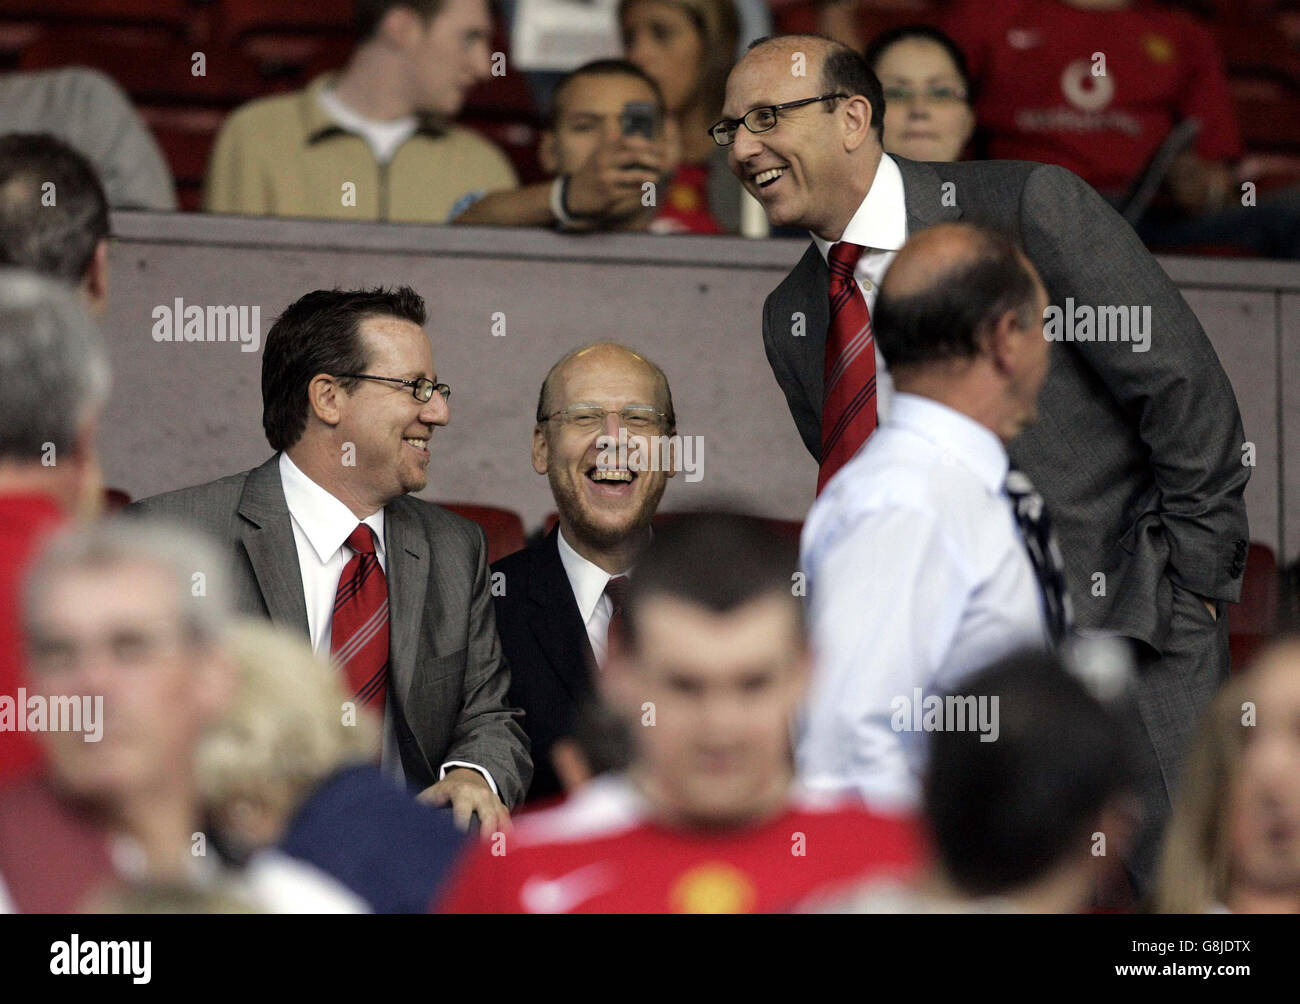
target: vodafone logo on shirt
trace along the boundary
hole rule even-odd
[[[1107,75],[1096,76],[1092,71],[1093,64],[1086,60],[1075,60],[1067,65],[1062,72],[1060,80],[1063,96],[1076,108],[1085,112],[1096,112],[1106,107],[1114,97],[1114,83],[1111,77]]]

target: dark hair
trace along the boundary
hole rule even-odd
[[[979,354],[979,336],[1008,310],[1018,311],[1023,324],[1030,324],[1035,303],[1036,285],[1014,241],[1008,235],[982,225],[961,224],[975,235],[974,257],[935,277],[926,288],[903,295],[890,295],[888,279],[882,284],[872,315],[874,334],[881,352],[891,369],[955,359],[970,359]]]
[[[444,7],[444,0],[356,0],[354,11],[354,27],[358,37],[362,41],[368,40],[376,34],[383,19],[390,9],[404,7],[412,10],[418,14],[427,22],[438,16]]]
[[[636,644],[638,619],[645,602],[655,597],[673,597],[718,613],[729,613],[760,597],[776,594],[789,599],[803,632],[802,606],[793,589],[797,570],[797,547],[791,539],[776,533],[759,518],[724,512],[676,513],[656,525],[654,536],[639,560],[630,581],[624,614],[624,631],[630,645]]]
[[[407,285],[389,289],[381,287],[358,290],[316,290],[297,299],[277,319],[266,336],[262,362],[263,427],[272,449],[283,450],[292,446],[301,438],[307,422],[307,388],[317,374],[336,375],[361,372],[367,368],[367,352],[360,333],[361,322],[373,316],[395,317],[423,326],[427,317],[423,299]],[[356,384],[352,379],[338,381],[346,389]]]
[[[872,126],[879,142],[883,144],[883,125],[885,113],[885,100],[882,86],[871,65],[855,50],[824,35],[813,33],[791,34],[767,36],[754,40],[747,48],[747,53],[764,44],[788,42],[799,39],[815,39],[827,43],[828,49],[822,66],[820,86],[822,93],[842,93],[849,96],[860,95],[867,99],[872,108]]]
[[[104,190],[94,168],[83,155],[51,134],[14,133],[0,137],[0,263],[18,266],[74,284],[81,282],[91,264],[97,244],[109,234],[109,209]],[[51,183],[52,202],[46,205],[44,184]]]
[[[952,881],[969,895],[993,895],[1008,891],[1040,877],[1067,856],[1087,854],[1089,831],[1107,800],[1133,782],[1130,729],[1116,711],[1101,704],[1053,657],[1037,651],[1010,655],[970,678],[957,691],[963,698],[997,697],[997,739],[986,743],[975,729],[930,732],[929,757],[923,780],[925,814],[943,868]]]
[[[580,77],[603,76],[626,76],[635,78],[646,84],[653,94],[655,103],[662,115],[665,106],[661,90],[657,83],[641,69],[631,62],[621,59],[601,59],[589,62],[564,75],[557,83],[552,91],[547,121],[548,128],[554,129],[558,121],[560,113],[562,94],[571,82]]]
[[[956,41],[943,31],[933,26],[924,24],[909,24],[890,29],[876,36],[867,46],[864,53],[864,58],[874,74],[885,51],[899,42],[911,39],[919,39],[932,42],[943,48],[953,63],[963,83],[967,104],[973,104],[973,87],[965,54]]]
[[[563,738],[567,738],[575,744],[586,761],[592,776],[623,771],[632,763],[632,744],[626,721],[597,699],[589,698],[582,702]]]

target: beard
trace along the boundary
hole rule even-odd
[[[623,542],[628,536],[649,526],[666,487],[666,479],[661,479],[658,486],[646,492],[640,504],[624,522],[616,526],[600,523],[594,519],[577,484],[562,478],[560,473],[552,468],[548,470],[548,482],[560,516],[581,540],[598,549],[612,548]]]

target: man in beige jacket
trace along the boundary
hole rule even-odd
[[[491,20],[486,0],[358,0],[357,24],[361,41],[343,71],[318,77],[303,91],[256,100],[232,113],[218,138],[208,171],[204,205],[209,212],[405,222],[443,222],[483,193],[517,186],[516,175],[502,151],[473,131],[451,125],[471,87],[490,75]]]

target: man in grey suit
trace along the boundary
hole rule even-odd
[[[728,150],[732,168],[775,225],[809,229],[814,244],[764,304],[763,334],[767,355],[807,448],[822,465],[823,480],[858,447],[888,408],[891,390],[882,358],[872,359],[869,313],[880,279],[908,235],[941,222],[964,220],[1003,229],[1019,242],[1049,291],[1045,335],[1054,341],[1039,422],[1010,444],[1009,453],[1046,499],[1063,549],[1078,624],[1135,640],[1138,672],[1136,700],[1146,735],[1142,780],[1146,828],[1130,869],[1139,884],[1147,874],[1191,728],[1227,671],[1226,602],[1238,600],[1249,537],[1242,494],[1250,472],[1242,462],[1243,433],[1233,391],[1204,332],[1175,287],[1125,223],[1082,181],[1064,169],[1025,162],[919,163],[884,155],[881,143],[884,103],[879,82],[857,52],[817,36],[784,36],[757,42],[729,76],[723,115],[712,134]],[[848,341],[836,331],[841,304],[852,299],[864,324]],[[843,388],[835,373],[849,373],[862,388]],[[828,370],[836,398],[824,393]]]
[[[267,333],[262,363],[263,425],[275,456],[253,470],[141,501],[132,508],[193,523],[214,536],[233,553],[233,594],[239,610],[273,619],[308,635],[316,652],[333,655],[355,686],[354,709],[384,716],[382,766],[388,775],[420,788],[422,801],[449,805],[463,827],[477,814],[484,835],[509,826],[508,808],[520,803],[533,773],[519,711],[506,705],[510,673],[502,657],[489,590],[485,534],[475,524],[409,494],[425,488],[431,435],[449,422],[448,386],[437,382],[422,298],[407,286],[392,290],[314,291],[289,306]]]

